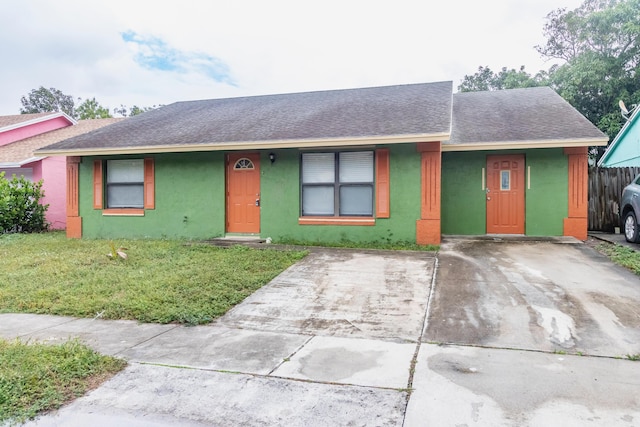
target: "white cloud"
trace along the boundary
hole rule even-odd
[[[146,0],[113,0],[101,3],[78,0],[22,0],[3,4],[0,8],[0,45],[3,51],[3,65],[0,69],[0,114],[18,114],[21,96],[40,86],[54,87],[75,97],[94,98],[107,107],[165,104],[180,100],[448,80],[457,85],[465,74],[473,74],[481,64],[497,70],[504,66],[515,69],[524,64],[530,73],[548,67],[534,49],[534,45],[544,43],[542,31],[545,15],[558,7],[576,8],[580,0],[507,0],[426,2],[418,0],[329,0],[305,2],[293,0],[259,0],[162,2]],[[123,39],[121,34],[135,34],[137,41]],[[165,59],[171,60],[171,67],[160,66]],[[156,43],[152,52],[148,42]]]

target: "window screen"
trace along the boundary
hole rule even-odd
[[[108,208],[143,208],[144,204],[144,162],[141,158],[131,160],[108,160],[106,167],[107,171],[106,176],[107,182],[106,189],[107,195],[106,199]]]
[[[373,151],[365,151],[361,152],[321,153],[303,153],[302,158],[301,184],[302,210],[302,216],[373,216],[374,155]]]

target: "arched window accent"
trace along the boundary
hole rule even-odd
[[[234,170],[252,170],[254,169],[254,165],[252,161],[250,159],[246,158],[241,158],[236,161],[236,162],[234,166]]]

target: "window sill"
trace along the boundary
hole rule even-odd
[[[299,225],[346,225],[367,226],[371,226],[375,225],[375,218],[371,217],[299,217],[298,221]]]
[[[103,216],[144,216],[144,209],[105,209],[101,212]]]

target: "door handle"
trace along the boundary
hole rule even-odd
[[[260,200],[259,198],[255,200],[255,206],[259,207],[260,205]]]

